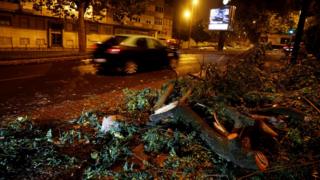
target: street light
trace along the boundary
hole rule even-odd
[[[188,47],[189,48],[190,48],[191,34],[192,25],[193,21],[194,7],[198,5],[199,1],[200,0],[192,0],[191,12],[190,16],[189,31]]]
[[[191,14],[189,10],[185,10],[183,14],[183,15],[185,18],[185,19],[189,20],[189,19],[191,16]]]
[[[192,5],[194,6],[198,4],[200,2],[197,0],[192,0]]]

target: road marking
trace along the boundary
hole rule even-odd
[[[15,77],[4,79],[0,79],[0,82],[11,81],[15,80],[28,79],[37,77],[41,77],[43,75],[28,75],[30,76],[25,76]]]

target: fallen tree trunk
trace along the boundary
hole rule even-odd
[[[206,142],[209,147],[220,156],[225,159],[234,163],[241,167],[249,169],[258,169],[262,171],[266,169],[268,165],[268,161],[266,157],[260,152],[254,151],[249,149],[242,148],[240,140],[237,138],[230,140],[226,137],[222,135],[217,132],[206,123],[199,115],[195,113],[192,109],[185,105],[178,105],[175,107],[170,109],[169,111],[157,114],[154,114],[150,116],[151,121],[155,121],[157,122],[164,117],[168,115],[175,117],[175,119],[179,119],[184,124],[191,127],[200,134],[201,139]]]

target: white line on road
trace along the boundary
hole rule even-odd
[[[0,79],[0,82],[10,81],[15,80],[28,79],[37,77],[41,77],[43,75],[38,74],[40,75],[31,75],[25,76],[15,77],[4,79]]]

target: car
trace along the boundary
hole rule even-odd
[[[131,74],[135,73],[139,70],[147,68],[170,67],[174,68],[178,61],[179,57],[178,50],[170,48],[165,45],[159,40],[155,38],[150,36],[138,35],[125,35],[121,34],[113,36],[102,43],[101,44],[97,44],[93,54],[93,62],[98,65],[105,70],[108,69],[116,69],[121,71],[127,74]]]
[[[287,57],[290,53],[291,54],[292,51],[294,46],[294,43],[290,43],[290,44],[283,46],[283,50]]]
[[[287,45],[283,46],[283,51],[286,56],[290,56],[293,50],[294,46],[294,42],[292,42]],[[299,48],[299,55],[301,56],[305,56],[305,54],[307,54],[305,47],[304,42],[301,42]]]

